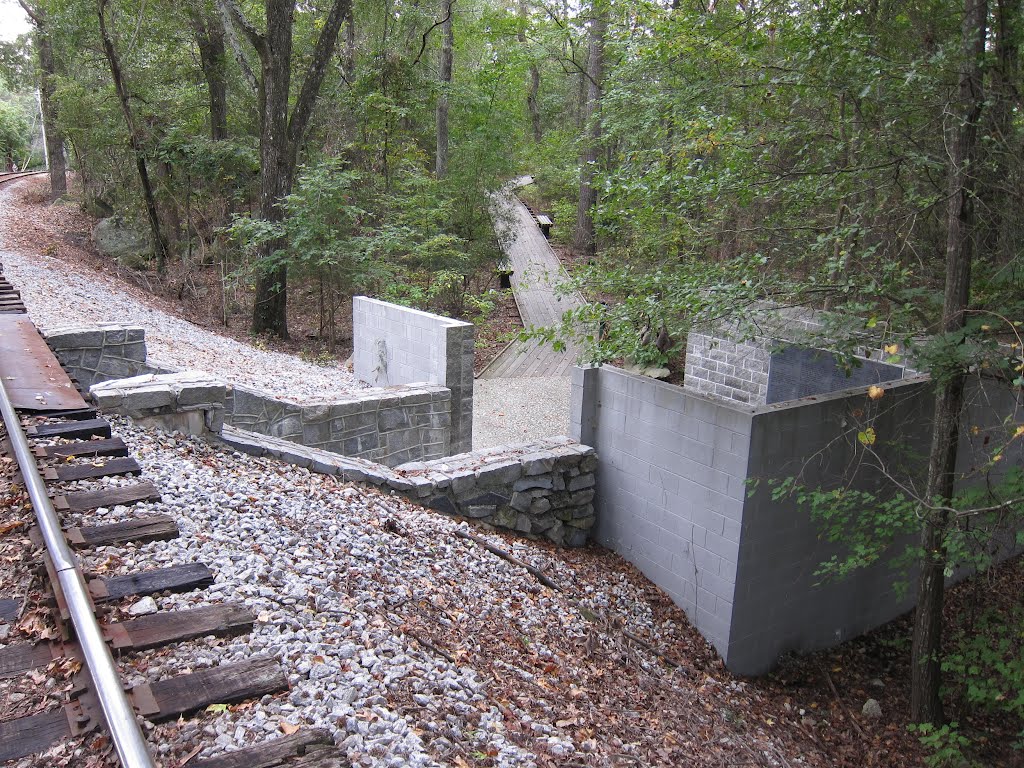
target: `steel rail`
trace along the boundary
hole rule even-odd
[[[63,591],[82,655],[116,751],[124,768],[156,768],[123,686],[115,663],[93,612],[86,583],[67,542],[10,398],[4,383],[0,380],[0,411],[27,490],[35,511],[40,531],[56,571],[60,587]]]

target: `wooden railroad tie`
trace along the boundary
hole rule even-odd
[[[262,655],[240,662],[221,666],[134,687],[127,692],[137,713],[154,722],[163,722],[207,707],[212,704],[231,704],[288,689],[288,681],[284,671],[274,659]],[[84,691],[79,700],[62,708],[0,723],[0,762],[19,758],[45,750],[54,743],[91,730],[99,724],[101,717],[98,705],[90,691]],[[320,767],[324,764],[304,764],[302,768]],[[253,763],[248,763],[246,768],[254,768]]]
[[[161,496],[157,488],[148,481],[130,485],[106,488],[98,491],[88,491],[71,493],[54,498],[53,503],[55,509],[59,511],[85,512],[104,507],[108,508],[120,505],[129,505],[144,501],[160,501]]]
[[[109,602],[131,596],[143,596],[166,591],[175,592],[184,592],[208,586],[213,583],[214,576],[207,566],[197,563],[190,563],[145,571],[125,576],[93,579],[88,582],[89,591],[95,602],[100,603]]]
[[[189,768],[350,768],[351,763],[335,746],[329,732],[321,729],[300,730],[295,734],[229,753],[215,758],[197,761],[189,764]]]
[[[127,446],[120,437],[115,437],[97,440],[79,441],[71,443],[53,446],[37,446],[34,450],[37,457],[44,458],[70,458],[100,456],[128,456]]]
[[[180,532],[175,519],[165,515],[152,515],[152,516],[132,518],[125,521],[95,526],[73,527],[65,530],[66,539],[72,547],[81,548],[133,542],[143,543],[153,541],[169,540],[177,537]]]
[[[58,437],[68,439],[88,439],[92,437],[111,438],[111,426],[106,420],[98,418],[93,419],[73,420],[65,423],[45,424],[29,427],[25,430],[26,436],[36,438],[47,438]]]
[[[47,467],[42,474],[45,480],[67,482],[121,475],[137,475],[142,473],[142,468],[133,457],[116,457],[103,460],[98,459],[86,464],[66,464],[55,467]]]
[[[169,612],[161,612],[123,622],[112,622],[101,627],[105,639],[113,650],[125,653],[147,650],[170,644],[212,635],[219,637],[232,636],[250,632],[256,619],[243,605],[230,603]],[[0,650],[0,679],[9,679],[46,665],[57,659],[78,655],[77,645],[70,643],[40,643],[16,643]]]
[[[55,418],[59,417],[68,420],[89,420],[97,417],[98,413],[96,408],[78,409],[67,410],[59,409],[46,409],[35,411],[34,415]]]

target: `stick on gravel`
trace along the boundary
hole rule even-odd
[[[467,532],[458,529],[454,531],[455,535],[461,538],[469,540],[478,544],[494,554],[517,566],[524,568],[545,586],[557,591],[562,589],[539,569],[520,560],[509,553],[493,545],[481,538]]]

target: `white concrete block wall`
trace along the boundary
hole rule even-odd
[[[384,387],[404,384],[425,383],[444,386],[452,390],[451,451],[456,452],[469,451],[472,446],[473,351],[474,326],[469,323],[362,296],[353,298],[353,367],[357,378],[374,386]]]
[[[649,378],[633,375],[610,366],[573,369],[571,437],[595,448],[600,459],[595,500],[598,518],[595,539],[628,559],[684,609],[697,628],[725,655],[729,641],[739,547],[740,522],[745,498],[746,457],[750,435],[752,413]]]

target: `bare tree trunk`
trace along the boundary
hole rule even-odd
[[[116,91],[128,130],[143,193],[156,257],[158,270],[163,272],[168,252],[168,246],[161,228],[154,191],[149,175],[140,133],[136,128],[131,108],[129,94],[125,83],[119,58],[107,28],[105,12],[109,0],[97,0],[97,11],[103,47],[111,72]]]
[[[50,194],[52,200],[56,200],[67,193],[67,176],[64,146],[64,135],[57,122],[53,105],[53,79],[56,73],[51,40],[44,28],[40,25],[36,37],[40,68],[40,99],[46,146],[49,164]]]
[[[527,107],[535,143],[539,143],[542,139],[542,129],[538,98],[541,78],[540,70],[536,63],[531,62],[529,69],[530,76],[527,95]],[[519,11],[521,26],[517,38],[520,44],[525,45],[527,41],[526,28],[529,19],[527,0],[520,0]]]
[[[440,5],[443,16],[442,31],[442,47],[440,56],[439,79],[440,89],[436,111],[436,144],[435,175],[437,179],[443,179],[447,175],[449,156],[449,92],[452,81],[454,36],[453,31],[453,7],[455,0],[448,0]]]
[[[978,126],[983,106],[982,69],[987,22],[987,0],[967,0],[962,23],[962,64],[953,126],[950,131],[950,192],[947,219],[946,276],[941,332],[952,335],[964,327],[970,292],[971,267],[974,258],[976,165],[978,150]],[[925,522],[921,540],[924,554],[919,581],[912,650],[911,718],[916,722],[940,723],[944,717],[940,695],[944,574],[946,563],[945,536],[949,520],[945,511],[925,510]],[[926,493],[927,504],[939,501],[944,507],[953,496],[961,413],[964,396],[963,364],[952,360],[944,370],[935,371],[936,391]]]
[[[594,9],[596,15],[592,18],[589,28],[589,45],[586,78],[587,97],[585,107],[586,138],[580,161],[580,187],[576,222],[573,245],[577,251],[592,257],[596,248],[594,232],[593,209],[597,201],[597,193],[593,183],[597,163],[601,129],[599,113],[602,90],[604,40],[607,22],[605,12]]]
[[[220,141],[228,138],[227,119],[227,91],[225,71],[225,34],[223,24],[220,19],[210,15],[205,15],[195,8],[191,8],[190,13],[193,30],[200,55],[200,65],[207,83],[209,106],[211,140]]]
[[[53,105],[53,79],[56,74],[56,69],[52,46],[52,41],[46,28],[46,20],[44,8],[34,7],[25,0],[18,1],[28,15],[36,31],[34,37],[39,60],[40,78],[40,103],[51,190],[51,200],[56,200],[67,193],[67,180],[66,161],[64,149],[64,136],[57,122]]]

